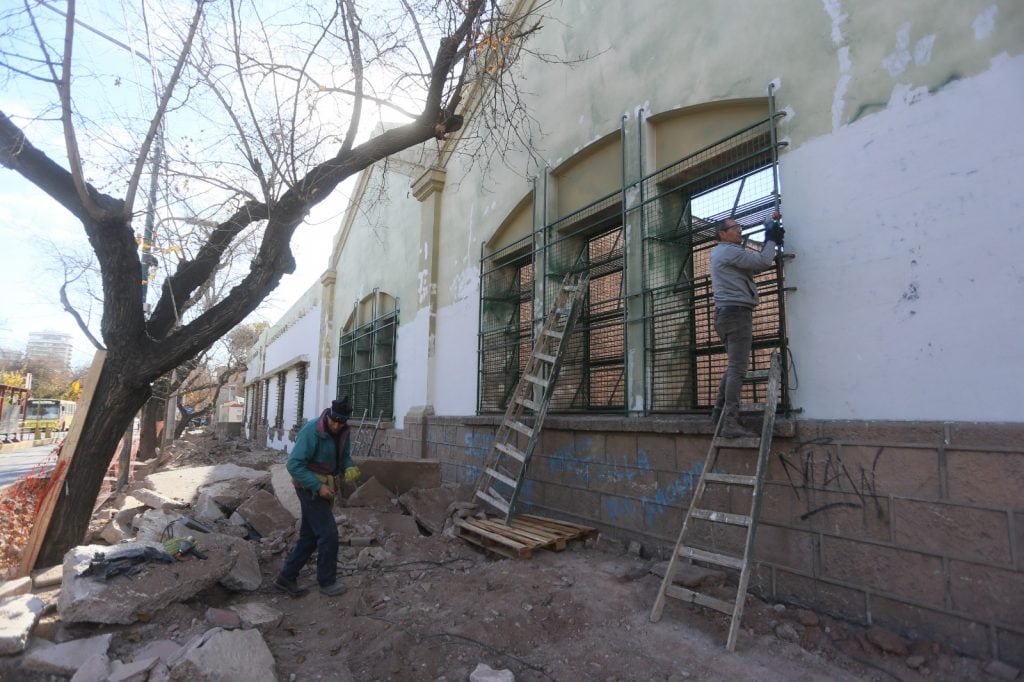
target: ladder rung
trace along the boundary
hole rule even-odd
[[[749,414],[760,413],[764,412],[765,408],[765,403],[748,403],[746,404],[740,404],[739,409],[739,413]]]
[[[682,587],[675,585],[669,585],[666,589],[666,595],[683,601],[714,609],[723,613],[731,615],[734,608],[734,604]]]
[[[763,381],[769,379],[769,370],[765,369],[760,370],[754,370],[747,372],[744,378],[744,381],[749,382]]]
[[[712,522],[719,523],[723,523],[740,526],[749,526],[751,522],[750,516],[696,508],[691,510],[691,516]]]
[[[685,557],[692,559],[726,567],[742,570],[745,562],[742,558],[719,554],[685,546],[679,549],[679,555]]]
[[[525,462],[526,458],[525,454],[514,447],[505,443],[497,442],[495,444],[495,448],[521,462]]]
[[[505,513],[507,513],[509,509],[509,505],[504,500],[498,499],[482,491],[476,491],[476,496],[496,508]]]
[[[705,481],[727,484],[754,486],[756,481],[756,476],[751,476],[734,474],[708,473],[704,475]]]
[[[554,356],[538,352],[533,355],[538,359],[548,363],[553,364],[556,362],[557,358]]]
[[[557,339],[562,339],[565,333],[548,329],[544,329],[542,333]]]
[[[564,316],[569,315],[570,311],[571,313],[571,308],[563,307],[561,308],[556,308],[556,312],[560,315]]]
[[[719,436],[716,440],[716,445],[721,448],[744,449],[759,449],[760,445],[760,437],[734,438],[728,438]]]
[[[517,483],[516,480],[491,468],[485,468],[485,472],[493,478],[515,489]]]
[[[548,388],[549,382],[543,378],[528,374],[524,374],[523,376],[526,380],[538,385],[542,386],[544,388]]]
[[[540,409],[541,405],[532,400],[524,398],[516,398],[517,403],[535,411]]]
[[[528,426],[517,421],[507,420],[502,423],[510,428],[515,430],[529,437],[532,437],[534,433],[533,429]]]
[[[561,288],[565,291],[571,292],[575,292],[578,288],[578,286],[576,285],[566,284]]]

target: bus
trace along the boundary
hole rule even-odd
[[[29,399],[23,424],[24,430],[38,430],[65,431],[70,428],[76,409],[76,403],[72,401],[53,399]]]

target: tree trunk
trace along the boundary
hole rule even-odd
[[[57,500],[34,568],[41,568],[60,564],[66,551],[79,544],[86,533],[98,492],[120,441],[135,415],[149,397],[148,385],[127,384],[124,379],[133,373],[125,370],[124,363],[114,361],[108,356],[102,370],[80,433],[78,442],[67,472],[65,485]]]
[[[156,450],[160,442],[160,434],[157,427],[163,420],[166,408],[166,399],[153,394],[143,408],[140,423],[140,439],[137,461],[145,461],[156,457]]]

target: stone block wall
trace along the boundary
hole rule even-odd
[[[778,421],[765,485],[751,589],[769,598],[802,605],[861,623],[883,625],[911,636],[943,640],[964,652],[1024,665],[1024,424],[961,424],[886,422]],[[593,525],[612,535],[641,541],[655,553],[666,557],[674,544],[711,442],[706,418],[548,417],[521,496],[524,510]],[[475,483],[496,432],[498,417],[425,417],[406,421],[405,429],[392,435],[409,456],[439,460],[444,482]],[[736,513],[749,513],[749,493],[735,487],[716,491]],[[743,536],[718,529],[703,539],[722,550],[741,542]],[[733,473],[751,464],[748,452],[724,452]]]

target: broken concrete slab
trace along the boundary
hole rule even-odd
[[[301,518],[301,509],[297,494],[291,477],[288,472],[285,463],[273,465],[270,470],[271,476],[271,489],[281,503],[295,519]]]
[[[173,602],[182,601],[211,586],[226,576],[235,565],[237,555],[231,551],[229,543],[218,541],[219,537],[235,542],[245,542],[228,536],[211,535],[204,535],[200,544],[209,559],[205,560],[192,559],[170,563],[145,563],[139,572],[133,575],[118,575],[105,580],[80,575],[90,564],[97,552],[104,552],[108,557],[117,556],[110,547],[99,545],[80,546],[69,550],[64,557],[62,586],[57,603],[58,611],[65,623],[87,622],[128,624],[134,622],[141,616],[151,614]],[[116,549],[127,551],[138,551],[139,546],[147,544],[162,550],[162,546],[155,543],[129,543]]]
[[[180,512],[154,508],[146,511],[133,519],[133,524],[136,529],[134,538],[135,542],[150,542],[157,543],[180,534],[178,530],[183,527],[184,518]]]
[[[425,528],[432,534],[440,534],[450,513],[449,508],[457,501],[468,503],[473,493],[473,486],[462,484],[446,484],[432,488],[418,488],[410,490],[399,497],[399,503]]]
[[[210,520],[227,517],[233,512],[245,501],[260,489],[257,485],[247,478],[239,478],[221,481],[201,487],[198,491],[195,505],[196,515],[200,518],[205,518],[204,513],[210,514]]]
[[[256,548],[249,542],[241,538],[217,533],[201,535],[197,538],[201,544],[209,545],[214,542],[226,548],[227,552],[234,560],[229,570],[219,581],[222,586],[233,591],[252,591],[258,589],[262,583],[262,575]]]
[[[256,629],[227,631],[220,628],[214,628],[194,638],[169,663],[171,679],[217,682],[276,682],[275,661],[260,632]]]
[[[62,568],[59,564],[48,568],[40,569],[36,570],[31,573],[33,588],[37,590],[52,586],[59,585],[62,579]]]
[[[71,679],[71,682],[107,682],[110,672],[110,661],[106,653],[97,653],[87,659],[75,672]]]
[[[180,509],[186,507],[187,503],[168,497],[158,492],[144,488],[138,488],[131,494],[145,505],[154,509],[169,510]]]
[[[0,655],[8,655],[22,652],[26,648],[29,636],[44,609],[44,603],[36,596],[29,594],[23,594],[0,601]]]
[[[225,508],[215,501],[214,496],[205,493],[201,490],[193,507],[192,514],[198,519],[206,523],[213,523],[227,518],[225,512]]]
[[[128,663],[116,660],[111,663],[109,676],[106,682],[146,682],[149,678],[149,672],[161,662],[155,658],[149,658],[147,659],[135,659]]]
[[[133,660],[158,659],[166,662],[179,653],[183,649],[181,645],[171,640],[155,640],[148,643],[134,652],[132,656]]]
[[[440,462],[436,460],[422,459],[385,459],[369,458],[355,460],[355,464],[360,469],[363,479],[376,478],[385,487],[399,495],[416,488],[434,488],[440,486],[442,482]]]
[[[395,506],[392,500],[394,496],[391,491],[384,487],[375,477],[371,477],[356,490],[348,499],[346,503],[348,507],[367,507],[383,511],[395,511]]]
[[[232,464],[220,464],[210,466],[185,468],[155,473],[145,478],[145,487],[166,498],[189,504],[195,500],[198,490],[202,487],[209,484],[232,479],[244,479],[261,488],[270,482],[270,473]],[[138,491],[131,493],[138,497]]]
[[[240,516],[262,536],[268,536],[276,532],[286,531],[294,527],[295,519],[283,506],[274,494],[264,490],[258,490],[236,509],[236,513]]]
[[[107,634],[75,640],[59,644],[55,644],[46,640],[36,639],[23,657],[22,664],[24,668],[38,672],[71,676],[92,657],[99,655],[106,656],[113,634]]]
[[[509,669],[493,669],[489,666],[483,663],[479,663],[471,673],[469,678],[470,682],[515,682],[514,674]]]
[[[0,582],[0,601],[32,592],[32,579],[27,576]]]
[[[242,627],[246,629],[255,628],[265,633],[277,628],[283,619],[283,613],[262,602],[252,602],[234,605],[230,608],[237,613],[241,620]]]
[[[239,629],[242,625],[241,617],[237,612],[233,610],[210,607],[206,611],[205,616],[206,622],[215,627],[219,627],[228,630]]]

